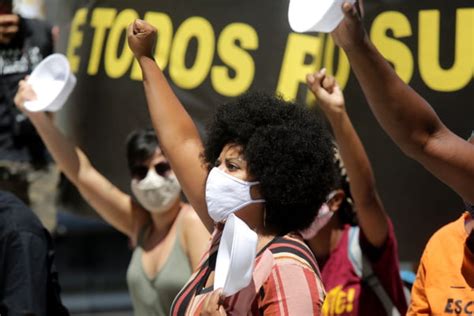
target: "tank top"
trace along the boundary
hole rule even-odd
[[[150,225],[146,225],[139,234],[137,245],[133,253],[132,258],[127,271],[127,282],[134,309],[134,315],[139,316],[165,316],[169,315],[171,305],[175,297],[188,280],[192,272],[189,260],[182,247],[179,236],[179,226],[177,230],[177,236],[172,249],[167,260],[161,269],[154,278],[150,279],[144,271],[142,261],[143,247],[143,238]]]

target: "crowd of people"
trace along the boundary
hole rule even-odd
[[[381,126],[406,155],[415,160],[451,188],[465,201],[466,209],[455,222],[447,224],[432,236],[424,251],[410,296],[401,280],[397,244],[393,226],[378,195],[371,164],[347,113],[344,96],[336,80],[323,69],[307,76],[307,86],[317,96],[322,113],[265,93],[251,92],[220,106],[210,122],[205,140],[200,135],[192,119],[174,93],[154,58],[157,30],[145,21],[136,20],[128,28],[128,44],[143,72],[143,84],[153,128],[134,131],[127,138],[127,158],[133,196],[121,191],[95,169],[84,152],[64,136],[48,113],[26,111],[23,103],[37,97],[24,78],[34,66],[30,57],[28,67],[16,66],[16,60],[1,64],[0,128],[11,131],[0,135],[0,163],[1,181],[10,181],[19,171],[31,173],[57,167],[76,187],[84,198],[105,221],[131,239],[134,249],[127,273],[127,281],[135,315],[443,315],[448,314],[467,315],[474,312],[474,136],[465,141],[449,130],[425,100],[401,80],[367,37],[356,5],[343,3],[344,19],[332,34],[335,43],[344,50],[371,109]],[[48,233],[24,204],[8,192],[0,192],[0,315],[68,315],[61,302]],[[255,251],[249,283],[230,295],[214,287],[227,220],[232,215],[256,234]],[[11,1],[0,0],[0,49],[8,45],[28,55],[20,30],[32,23],[11,13]],[[45,158],[10,153],[15,143],[32,137],[42,138],[40,151]],[[38,27],[30,34],[43,33],[28,42],[36,53],[46,39],[51,40],[51,30]],[[21,198],[28,195],[0,182],[0,189],[17,194]],[[16,134],[20,123],[29,125],[28,136]],[[38,61],[52,50],[48,41],[40,56],[33,60]],[[0,53],[3,60],[10,57]]]

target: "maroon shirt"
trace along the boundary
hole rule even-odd
[[[337,315],[359,315],[363,316],[372,315],[386,315],[383,305],[372,291],[368,285],[364,284],[361,279],[356,273],[348,256],[349,232],[351,226],[347,225],[344,230],[341,240],[328,259],[322,268],[322,278],[327,294],[322,310],[322,315],[330,316]],[[371,263],[372,268],[377,277],[399,311],[401,315],[405,315],[407,311],[407,305],[399,272],[399,268],[397,248],[397,244],[391,222],[389,222],[389,228],[388,237],[384,245],[380,248],[376,248],[369,244],[361,229],[359,241],[362,251]]]

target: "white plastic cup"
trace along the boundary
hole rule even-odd
[[[71,72],[69,63],[66,57],[61,54],[53,54],[44,59],[33,71],[28,79],[28,83],[31,85],[37,96],[37,100],[25,102],[24,106],[28,111],[33,112],[47,111],[52,112],[57,111],[62,108],[70,94],[73,90],[76,84],[76,78],[72,72]]]
[[[246,223],[233,214],[227,218],[218,250],[216,261],[214,284],[214,289],[222,288],[224,297],[233,295],[250,284],[253,278],[254,264],[258,239],[256,233],[248,227]]]
[[[288,15],[289,19],[289,24],[293,31],[301,33],[306,32],[321,32],[328,33],[333,31],[339,24],[342,20],[344,16],[342,9],[343,2],[355,3],[355,0],[290,0],[289,11]]]

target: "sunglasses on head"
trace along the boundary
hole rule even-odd
[[[147,175],[150,168],[144,165],[137,165],[131,168],[131,174],[133,178],[140,180],[144,179]],[[155,164],[153,167],[158,175],[163,176],[161,177],[166,177],[171,168],[168,162],[162,162]]]

